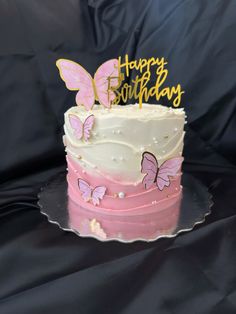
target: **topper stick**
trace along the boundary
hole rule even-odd
[[[142,99],[140,97],[139,102],[139,109],[142,109]]]

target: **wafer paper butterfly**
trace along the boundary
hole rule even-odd
[[[116,97],[114,90],[119,87],[119,82],[118,59],[113,59],[109,60],[102,64],[97,70],[94,76],[94,80],[92,77],[82,66],[75,62],[65,59],[59,59],[56,63],[60,73],[61,78],[65,82],[66,86],[69,90],[78,90],[76,97],[76,101],[77,105],[84,105],[86,110],[90,110],[93,106],[96,100],[98,100],[100,104],[108,108],[109,108]]]
[[[150,188],[153,184],[157,185],[158,189],[162,191],[165,186],[169,186],[170,184],[170,178],[168,177],[174,176],[176,175],[181,166],[183,159],[182,157],[178,157],[167,160],[159,167],[158,166],[158,162],[156,158],[152,153],[148,152],[144,152],[142,156],[141,167],[141,172],[146,174],[143,179],[142,183],[144,184],[145,188],[146,189]]]
[[[74,131],[76,138],[80,139],[84,138],[86,142],[90,137],[90,132],[93,126],[95,117],[93,116],[95,115],[90,115],[85,119],[84,123],[75,115],[70,114],[69,117],[70,124]]]
[[[94,190],[85,180],[81,179],[78,179],[78,183],[79,189],[82,194],[82,198],[83,198],[85,202],[92,201],[93,205],[99,205],[100,201],[101,200],[102,200],[104,196],[106,191],[106,187],[102,186],[95,187]]]

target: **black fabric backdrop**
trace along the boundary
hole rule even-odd
[[[138,0],[92,0],[88,1],[70,0],[41,1],[37,0],[0,0],[0,11],[0,189],[0,314],[64,314],[111,313],[134,314],[139,313],[162,314],[225,314],[236,313],[236,214],[236,53],[236,0],[222,0]],[[42,184],[65,167],[64,151],[62,142],[63,126],[63,113],[74,104],[75,93],[67,91],[54,64],[58,58],[67,58],[82,63],[92,74],[103,61],[126,53],[133,58],[156,56],[165,56],[169,62],[169,84],[181,83],[186,92],[182,102],[188,116],[188,123],[186,127],[184,171],[189,171],[210,187],[214,202],[212,213],[204,224],[174,239],[167,239],[148,244],[138,242],[127,245],[113,242],[104,244],[92,239],[82,239],[51,224],[39,212],[37,205],[37,192]]]

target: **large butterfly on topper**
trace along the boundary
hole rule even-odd
[[[100,66],[95,73],[94,78],[79,64],[73,61],[65,59],[60,59],[56,61],[56,66],[58,67],[60,75],[66,86],[70,90],[78,90],[78,93],[76,95],[76,104],[84,106],[86,110],[91,110],[96,100],[105,107],[110,108],[112,104],[116,97],[114,90],[120,86],[121,78],[119,71],[119,64],[117,59],[112,59],[107,61]]]

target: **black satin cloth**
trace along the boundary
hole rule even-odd
[[[0,314],[108,314],[112,313],[125,314],[236,314],[236,121],[236,0],[138,0],[67,0],[44,1],[40,0],[1,0],[0,5],[0,222]],[[168,85],[181,83],[185,92],[182,102],[188,117],[186,128],[184,170],[192,173],[210,187],[214,203],[212,213],[203,225],[197,227],[191,232],[183,234],[174,239],[165,239],[149,244],[139,242],[128,245],[114,242],[102,243],[92,239],[82,239],[51,224],[40,213],[37,204],[37,194],[41,185],[66,167],[62,141],[64,112],[74,104],[75,92],[67,91],[59,76],[54,62],[59,58],[67,58],[79,62],[92,74],[103,61],[127,53],[132,58],[159,56],[167,57],[169,70]],[[164,100],[162,104],[171,105]]]

